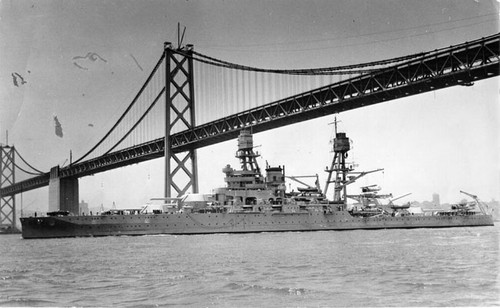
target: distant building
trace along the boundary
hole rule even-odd
[[[79,208],[80,214],[84,213],[85,215],[89,214],[89,210],[88,203],[86,203],[83,199],[79,204]]]
[[[432,196],[432,203],[435,205],[439,206],[440,204],[440,198],[439,194],[435,193]]]

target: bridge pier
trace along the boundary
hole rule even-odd
[[[49,189],[49,212],[54,211],[67,211],[76,215],[79,214],[79,193],[78,178],[74,177],[70,177],[60,178],[59,173],[59,166],[51,168],[50,172]]]

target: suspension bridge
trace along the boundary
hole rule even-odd
[[[228,62],[196,52],[192,45],[174,47],[169,43],[165,43],[163,52],[155,67],[126,109],[102,138],[86,153],[66,167],[55,166],[48,172],[42,172],[32,167],[17,151],[14,146],[1,146],[0,154],[0,226],[15,226],[15,195],[49,185],[49,210],[64,210],[78,212],[78,178],[162,157],[165,159],[165,197],[184,195],[187,191],[198,192],[197,149],[235,138],[241,129],[246,128],[256,133],[331,114],[458,85],[473,86],[475,82],[499,75],[500,53],[500,33],[491,36],[449,47],[396,58],[344,66],[282,70],[257,68]],[[32,177],[15,182],[15,169]]]

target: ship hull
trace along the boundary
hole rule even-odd
[[[192,213],[128,215],[86,216],[38,217],[21,218],[22,228],[22,237],[26,239],[41,238],[84,237],[149,235],[162,234],[199,234],[272,232],[338,230],[373,229],[439,228],[454,227],[493,226],[493,220],[491,215],[417,216],[412,215],[396,217],[391,216],[369,217],[353,217],[347,212],[340,211],[331,213],[316,212],[308,213]]]

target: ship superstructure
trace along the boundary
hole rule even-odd
[[[96,215],[76,215],[66,212],[54,212],[42,217],[21,217],[23,238],[79,237],[88,236],[133,235],[164,234],[196,234],[262,232],[408,228],[432,228],[443,227],[488,226],[493,225],[493,218],[480,203],[476,196],[468,194],[474,199],[480,210],[478,211],[470,204],[445,211],[433,211],[415,215],[408,211],[410,204],[395,205],[392,199],[386,204],[380,203],[381,199],[393,198],[392,195],[378,193],[380,189],[373,185],[363,187],[360,195],[349,195],[346,189],[359,178],[382,169],[363,172],[355,171],[353,165],[346,162],[350,146],[350,141],[346,134],[335,130],[333,145],[334,157],[330,167],[326,169],[328,176],[324,192],[321,190],[317,174],[315,186],[306,185],[296,191],[286,192],[285,178],[294,180],[304,184],[300,179],[305,176],[285,176],[285,166],[270,167],[266,161],[265,176],[262,175],[257,159],[260,155],[254,150],[253,137],[250,131],[242,130],[238,138],[238,148],[235,156],[239,159],[240,169],[233,169],[229,164],[223,168],[225,187],[215,189],[213,194],[189,194],[180,198],[156,198],[163,203],[156,205],[149,204],[140,208],[123,210],[115,209]],[[333,183],[333,197],[330,201],[325,195]],[[355,200],[355,204],[349,204],[347,200]]]
[[[249,130],[242,130],[238,138],[238,149],[235,156],[240,160],[241,170],[234,170],[230,165],[226,165],[222,171],[225,175],[225,179],[226,187],[215,189],[215,201],[223,205],[233,211],[260,211],[273,207],[277,208],[282,206],[283,201],[285,194],[285,179],[284,170],[281,166],[275,167],[266,166],[266,177],[262,176],[257,160],[260,155],[253,150],[253,137]]]

